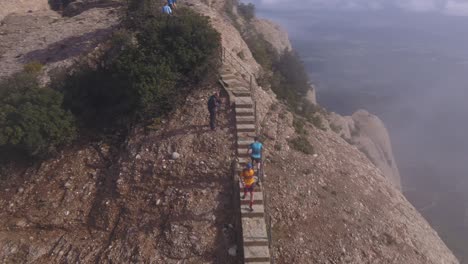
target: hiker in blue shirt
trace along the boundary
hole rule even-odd
[[[254,141],[253,143],[249,145],[248,152],[250,155],[252,162],[252,164],[257,164],[257,173],[260,169],[260,166],[262,162],[262,156],[263,148],[263,144],[259,142],[259,138],[256,136],[255,138],[254,136]]]
[[[171,9],[177,8],[176,1],[178,0],[167,0],[167,3]]]
[[[166,4],[162,9],[162,12],[165,14],[172,15],[172,10],[170,6]]]

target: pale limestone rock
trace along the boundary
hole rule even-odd
[[[49,8],[48,0],[1,0],[0,3],[0,21],[6,16],[13,13],[20,14],[25,14],[31,11],[48,10]]]

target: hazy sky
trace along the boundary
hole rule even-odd
[[[468,259],[468,178],[468,125],[466,117],[468,112],[468,88],[468,36],[464,25],[468,25],[468,0],[305,0],[301,1],[279,0],[249,0],[255,4],[259,15],[274,20],[287,29],[294,48],[298,51],[317,89],[318,102],[329,110],[348,115],[360,108],[366,109],[383,119],[389,131],[402,178],[406,196],[418,209],[430,207],[422,212],[458,257]]]
[[[386,9],[397,9],[414,12],[434,12],[457,16],[468,16],[468,0],[307,0],[290,2],[290,0],[253,0],[254,3],[261,4],[263,8],[284,8],[286,5],[288,9],[301,9],[308,8],[319,9],[328,8],[337,9],[335,8],[356,10],[363,9],[371,9],[375,10]]]

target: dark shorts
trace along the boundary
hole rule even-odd
[[[261,158],[257,158],[251,157],[252,164],[259,163],[263,162],[261,160]]]
[[[248,186],[244,187],[244,191],[247,192],[253,192],[254,190],[255,184],[251,184],[253,185],[246,187]]]
[[[174,9],[174,5],[173,4],[169,4],[169,7],[172,9]]]

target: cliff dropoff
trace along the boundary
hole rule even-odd
[[[335,113],[331,113],[330,123],[339,129],[339,135],[352,144],[355,144],[369,159],[374,165],[380,169],[385,177],[395,186],[401,190],[401,180],[396,161],[393,155],[390,138],[383,122],[376,116],[371,114],[364,110],[359,110],[352,115],[343,117]]]
[[[233,203],[232,170],[235,154],[235,131],[233,112],[229,105],[224,105],[219,116],[219,130],[209,130],[206,100],[218,88],[216,79],[208,79],[186,98],[185,105],[166,118],[137,126],[127,135],[116,135],[114,140],[77,144],[61,151],[57,157],[32,165],[13,164],[3,168],[0,172],[0,263],[240,263],[239,255],[231,254],[236,242],[233,218],[236,208]],[[255,86],[254,97],[257,101],[258,126],[265,145],[265,188],[267,212],[271,216],[272,246],[271,251],[277,263],[381,263],[452,264],[458,262],[433,229],[398,190],[399,179],[388,175],[398,173],[392,154],[388,135],[381,121],[363,110],[350,117],[343,117],[325,112],[318,113],[329,127],[336,123],[341,129],[320,129],[304,120],[304,131],[297,131],[293,121],[298,118],[269,90]],[[30,40],[31,45],[20,46],[19,59],[13,53],[15,42],[2,43],[1,68],[10,63],[15,66],[2,71],[3,76],[21,68],[25,54],[59,54],[64,49],[68,51],[79,50],[73,57],[87,54],[93,51],[97,44],[81,49],[87,42],[69,40],[86,40],[86,35],[113,28],[119,10],[112,8],[92,8],[75,17],[47,19],[47,25],[66,23],[76,29],[50,36],[43,32],[43,38],[37,37],[37,23],[21,24],[21,30],[15,30],[1,37]],[[212,24],[221,34],[223,47],[233,54],[244,54],[239,60],[255,75],[260,69],[230,17],[225,14],[225,1],[189,1],[180,2],[211,18]],[[313,146],[313,155],[299,151],[293,141],[300,136],[304,138]],[[30,20],[41,19],[41,13],[12,15],[7,19]],[[44,61],[48,68],[70,56]],[[274,27],[268,27],[268,34],[275,34],[286,35]],[[277,48],[281,50],[291,46],[282,40]],[[3,24],[1,29],[15,25],[19,22]]]

